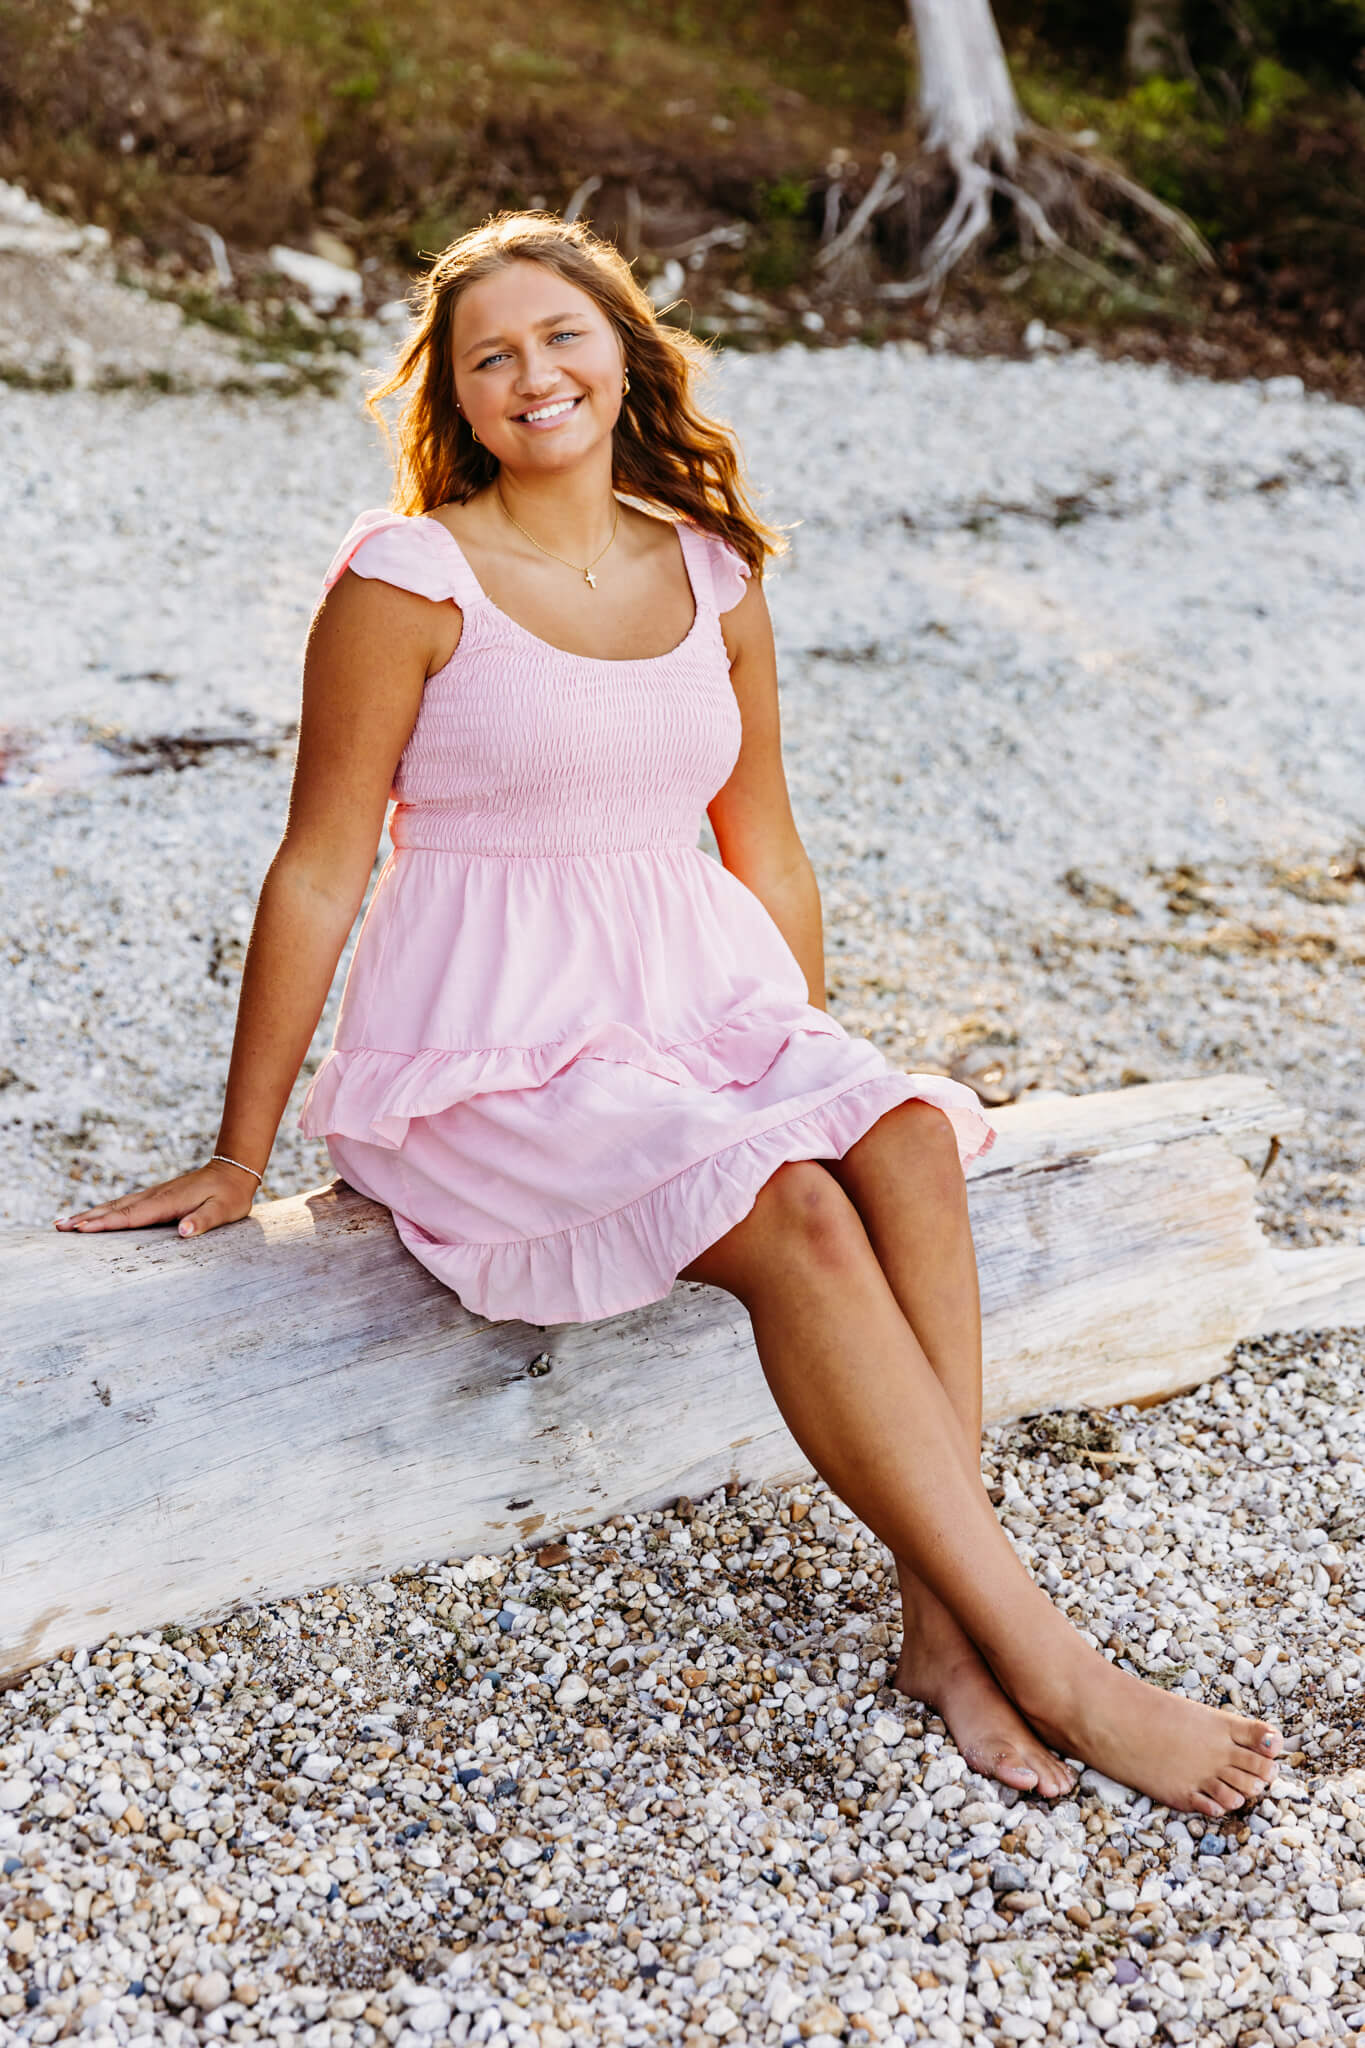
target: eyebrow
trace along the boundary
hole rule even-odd
[[[556,327],[582,316],[571,312],[561,312],[533,323],[537,328]],[[462,352],[467,355],[499,345],[505,345],[507,337],[499,335],[483,339],[469,346]]]

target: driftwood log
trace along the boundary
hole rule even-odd
[[[738,1481],[784,1484],[811,1473],[772,1400],[740,1305],[723,1292],[683,1281],[663,1303],[591,1325],[491,1324],[465,1311],[398,1243],[387,1214],[338,1184],[258,1207],[249,1220],[194,1243],[165,1230],[80,1237],[41,1229],[0,1231],[0,1403],[6,1441],[0,1501],[0,1683],[59,1651],[165,1621],[203,1622],[244,1604],[433,1560],[499,1550]],[[1365,1250],[1272,1251],[1255,1223],[1254,1184],[1275,1144],[1300,1120],[1262,1080],[1235,1076],[1078,1096],[1036,1095],[997,1113],[1000,1139],[969,1177],[985,1313],[988,1420],[1064,1405],[1109,1405],[1170,1395],[1218,1372],[1235,1340],[1254,1332],[1365,1321]]]

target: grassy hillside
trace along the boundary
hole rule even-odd
[[[1332,388],[1365,388],[1365,100],[1309,48],[1303,72],[1252,48],[1238,66],[1127,87],[1112,22],[1080,39],[1061,0],[1000,9],[1021,99],[1035,119],[1091,142],[1198,221],[1219,255],[1220,274],[1206,280],[1172,263],[1108,292],[1049,262],[1022,277],[1011,223],[951,287],[941,310],[886,311],[875,285],[906,271],[913,228],[900,207],[880,216],[863,273],[822,292],[812,267],[832,164],[841,164],[848,192],[867,187],[883,150],[914,156],[905,110],[913,79],[901,0],[608,0],[553,11],[518,0],[230,0],[69,0],[56,20],[49,0],[0,0],[0,171],[61,210],[108,227],[124,249],[184,286],[207,270],[206,225],[226,237],[247,294],[269,244],[335,236],[364,267],[371,301],[392,295],[427,254],[497,206],[563,204],[586,177],[601,179],[587,211],[648,268],[710,228],[739,223],[743,246],[720,244],[687,280],[692,307],[741,331],[785,331],[813,306],[834,335],[937,322],[950,338],[1013,346],[1030,316],[1069,331],[1225,364],[1294,367]],[[760,297],[776,315],[736,312],[734,298]],[[931,183],[919,201],[922,225],[942,195]]]

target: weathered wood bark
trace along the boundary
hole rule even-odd
[[[1270,1306],[1254,1334],[1360,1326],[1365,1324],[1365,1250],[1351,1245],[1332,1245],[1301,1250],[1273,1250],[1271,1256],[1278,1284]]]
[[[956,169],[994,153],[1012,168],[1023,122],[989,0],[905,0],[919,59],[918,111],[924,128],[925,148],[943,150]]]
[[[80,1237],[30,1229],[0,1232],[1,1394],[6,1453],[0,1507],[0,1674],[15,1674],[59,1649],[169,1618],[197,1621],[252,1601],[439,1558],[495,1550],[740,1480],[779,1483],[810,1473],[768,1391],[741,1306],[722,1292],[683,1282],[664,1303],[592,1325],[489,1324],[467,1312],[399,1246],[386,1212],[335,1186],[259,1207],[248,1221],[187,1244],[165,1230]],[[1281,1298],[1295,1327],[1316,1318],[1315,1302],[1362,1309],[1365,1252],[1320,1263],[1301,1282],[1292,1255],[1272,1254],[1253,1220],[1254,1171],[1298,1118],[1258,1079],[1232,1077],[1078,1097],[1035,1097],[997,1113],[1001,1137],[970,1179],[986,1324],[988,1417],[997,1419],[1061,1403],[1106,1404],[1187,1388],[1220,1369],[1238,1336],[1274,1325]]]

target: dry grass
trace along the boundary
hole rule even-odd
[[[156,242],[183,242],[185,218],[202,221],[247,247],[298,234],[321,218],[363,247],[397,246],[415,258],[498,204],[563,203],[585,175],[639,182],[666,235],[671,211],[682,234],[709,202],[724,208],[794,165],[820,165],[835,146],[864,146],[899,123],[905,90],[896,0],[860,8],[854,29],[820,5],[708,0],[673,6],[630,0],[546,11],[527,0],[405,0],[400,9],[372,0],[304,0],[285,10],[268,1],[93,0],[54,31],[48,0],[13,0],[0,15],[0,169],[77,215]]]
[[[1223,270],[1193,277],[1134,206],[1109,195],[1101,227],[1113,239],[1112,288],[1037,249],[1022,266],[1018,226],[1002,204],[985,243],[952,279],[943,306],[879,303],[879,283],[907,278],[951,195],[941,164],[920,162],[905,123],[909,52],[901,0],[870,0],[841,11],[820,0],[602,0],[549,11],[528,0],[217,0],[0,0],[0,176],[16,179],[54,209],[109,228],[128,272],[184,301],[211,274],[205,226],[231,247],[236,296],[186,306],[196,317],[245,316],[270,346],[289,296],[263,269],[263,251],[278,240],[335,254],[325,238],[338,237],[362,264],[371,311],[451,238],[498,208],[542,204],[560,210],[586,178],[600,179],[587,212],[647,270],[712,227],[739,224],[744,246],[715,248],[686,286],[693,317],[745,346],[801,333],[800,316],[822,307],[829,341],[925,332],[969,353],[1018,352],[1031,318],[1103,349],[1218,377],[1298,371],[1312,387],[1365,401],[1364,129],[1358,92],[1310,86],[1270,63],[1239,117],[1214,122],[1183,86],[1127,90],[1119,77],[1084,80],[1071,38],[1049,46],[1025,22],[1037,9],[1002,7],[1021,101],[1032,119],[1064,135],[1091,128],[1126,174],[1189,211],[1212,241]],[[814,267],[832,165],[839,163],[845,219],[891,149],[910,170],[914,201],[879,212],[840,275]],[[766,301],[766,316],[727,302],[733,294]],[[1071,234],[1078,224],[1061,204],[1056,222]]]

